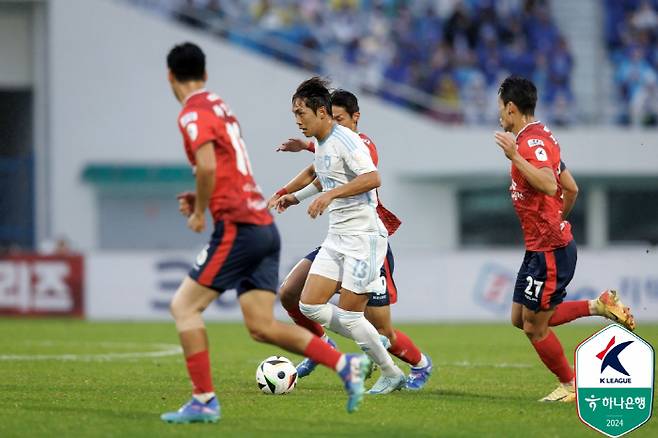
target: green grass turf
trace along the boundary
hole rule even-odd
[[[388,396],[367,397],[359,412],[350,415],[345,412],[346,398],[339,379],[328,370],[319,368],[311,377],[302,380],[291,394],[284,396],[268,396],[260,393],[255,384],[255,369],[259,361],[272,354],[286,355],[294,361],[300,359],[277,348],[252,342],[241,324],[210,324],[209,329],[214,376],[222,405],[223,420],[214,425],[173,425],[161,423],[159,413],[178,408],[189,396],[190,387],[180,355],[157,358],[125,358],[102,361],[0,360],[0,437],[81,436],[148,437],[191,436],[195,433],[211,433],[220,436],[352,436],[543,437],[600,436],[579,421],[574,404],[543,404],[535,401],[555,388],[555,379],[539,362],[534,351],[521,332],[505,324],[400,325],[435,362],[435,373],[423,392],[399,392]],[[2,319],[0,323],[0,355],[25,355],[115,353],[156,350],[152,343],[177,344],[177,337],[172,323],[92,323],[79,321]],[[569,356],[580,341],[604,325],[568,325],[556,329]],[[631,434],[635,437],[658,437],[658,421],[654,418]],[[658,344],[658,325],[641,325],[637,332],[654,346]],[[341,349],[355,351],[355,345],[338,338]]]

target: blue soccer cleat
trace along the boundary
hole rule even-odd
[[[165,413],[161,415],[161,419],[168,423],[186,424],[191,423],[216,423],[220,418],[220,406],[216,396],[206,403],[205,404],[193,397],[191,400],[181,407],[178,411]]]
[[[370,365],[371,361],[369,357],[365,355],[345,354],[346,363],[338,373],[344,383],[344,386],[348,394],[347,410],[348,414],[357,411],[363,399],[365,389],[364,385],[365,375]]]
[[[430,356],[424,355],[428,362],[427,366],[423,367],[412,367],[409,375],[406,382],[406,388],[410,390],[421,390],[426,384],[432,372],[433,366]]]
[[[312,373],[318,364],[310,358],[306,358],[297,365],[297,377],[302,378],[307,376]],[[326,341],[332,348],[336,349],[336,344],[331,338],[327,337]]]

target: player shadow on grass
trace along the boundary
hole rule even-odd
[[[486,400],[499,400],[520,401],[528,399],[522,395],[507,395],[489,394],[478,392],[473,392],[457,390],[439,389],[425,389],[419,392],[411,391],[401,391],[399,394],[406,397],[416,397],[421,393],[428,395],[437,396],[447,400],[453,398],[461,399],[472,398]],[[474,388],[475,391],[478,388]]]
[[[30,404],[29,407],[30,411],[49,412],[55,413],[60,412],[69,412],[77,414],[82,413],[92,415],[96,415],[100,417],[112,417],[124,420],[134,420],[142,422],[146,418],[152,417],[158,419],[157,415],[159,411],[139,411],[131,409],[130,411],[124,410],[120,411],[116,410],[75,406],[62,406],[40,405]]]

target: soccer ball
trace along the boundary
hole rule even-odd
[[[285,394],[291,392],[294,388],[297,382],[297,372],[296,368],[290,360],[285,357],[279,356],[271,356],[260,363],[256,371],[256,379],[259,389],[266,394]]]

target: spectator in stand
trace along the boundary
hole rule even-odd
[[[497,79],[505,63],[514,69],[514,73],[530,78],[546,75],[546,84],[554,90],[543,90],[542,95],[554,95],[557,89],[570,96],[571,57],[550,14],[550,0],[327,0],[167,0],[178,6],[177,18],[200,27],[197,17],[206,15],[225,20],[223,28],[230,28],[224,35],[231,41],[280,59],[324,74],[331,73],[334,78],[346,77],[340,70],[360,73],[357,78],[349,78],[350,87],[375,92],[388,101],[415,111],[429,112],[432,117],[445,121],[480,120],[484,115],[476,115],[478,106],[466,100],[482,95],[483,77],[486,96],[497,87]],[[322,55],[309,60],[306,50],[283,51],[268,45],[270,41],[290,43]],[[651,28],[657,19],[629,13],[628,18],[642,28]],[[641,7],[642,13],[651,11],[652,5],[647,0]],[[612,42],[616,34],[611,23],[609,34]],[[437,107],[426,103],[434,100],[439,103]],[[238,29],[231,33],[231,24]],[[340,66],[347,63],[349,69]]]

